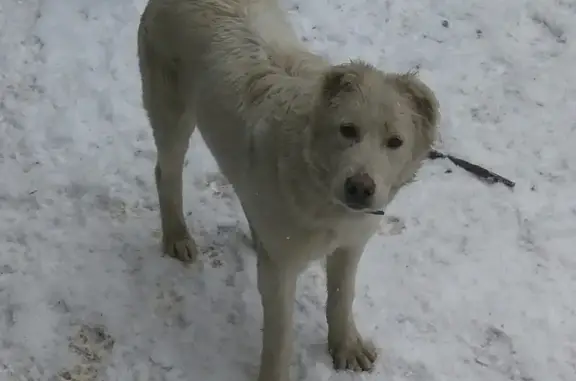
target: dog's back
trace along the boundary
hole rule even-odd
[[[328,63],[320,57],[311,53],[301,42],[292,27],[284,12],[279,6],[276,0],[245,0],[248,4],[247,20],[250,30],[263,41],[264,47],[273,63],[283,68],[291,75],[300,75],[317,74],[319,70],[325,69]]]
[[[217,54],[226,54],[237,53],[240,48],[253,53],[246,55],[246,59],[252,64],[268,61],[289,71],[300,63],[295,61],[308,61],[325,66],[326,62],[309,52],[301,43],[276,0],[150,0],[141,18],[140,34],[141,42],[153,46],[157,53],[170,58],[178,57],[180,59],[193,61],[208,53]],[[310,69],[313,65],[307,65]]]
[[[277,47],[282,50],[304,50],[293,30],[284,13],[275,0],[243,0],[246,5],[246,18],[247,24],[253,32],[261,38],[266,45],[273,47]]]

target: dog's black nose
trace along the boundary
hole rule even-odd
[[[367,173],[359,173],[347,178],[344,185],[345,203],[349,206],[356,209],[361,209],[370,206],[376,187],[373,179]]]

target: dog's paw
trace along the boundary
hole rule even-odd
[[[198,250],[196,245],[193,239],[189,236],[184,238],[178,239],[173,239],[165,238],[163,244],[164,248],[164,253],[182,262],[187,263],[191,263],[195,261],[198,255]]]
[[[372,343],[364,341],[358,334],[355,334],[347,340],[340,342],[329,342],[329,352],[332,357],[335,370],[343,370],[347,369],[359,372],[362,371],[370,371],[373,367],[378,355],[376,349]]]

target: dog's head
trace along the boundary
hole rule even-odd
[[[402,74],[386,74],[365,63],[351,62],[343,65],[332,66],[323,76],[315,108],[309,141],[309,160],[328,193],[327,197],[334,203],[344,207],[349,211],[367,212],[382,209],[391,199],[396,189],[412,177],[427,154],[435,137],[439,117],[438,102],[432,91],[412,73]]]

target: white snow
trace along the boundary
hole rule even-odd
[[[313,50],[338,62],[359,56],[389,71],[405,71],[418,65],[423,79],[436,91],[443,107],[440,148],[488,167],[518,182],[515,190],[485,184],[446,161],[427,162],[419,173],[419,181],[406,188],[392,204],[382,233],[371,240],[359,272],[355,308],[360,330],[382,350],[374,373],[357,375],[333,371],[325,346],[324,275],[316,263],[300,278],[295,323],[294,380],[441,381],[576,381],[576,69],[576,3],[572,0],[283,0],[294,26]],[[0,13],[0,381],[62,379],[121,381],[250,381],[256,378],[259,359],[261,310],[256,284],[254,258],[239,233],[248,229],[236,201],[198,135],[194,137],[185,174],[185,209],[194,212],[187,219],[203,249],[202,266],[185,267],[160,255],[156,195],[153,174],[155,152],[140,98],[134,34],[145,0],[1,0]]]

